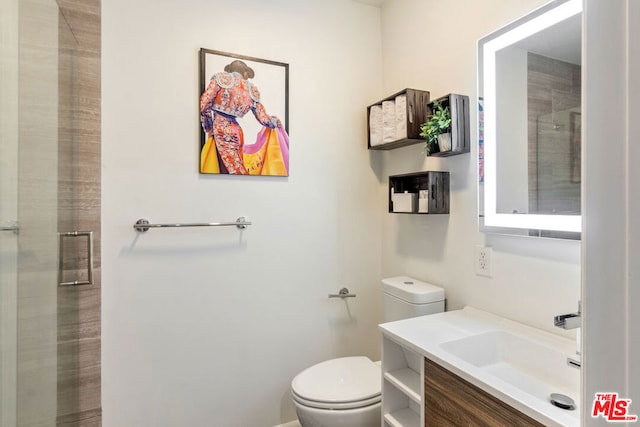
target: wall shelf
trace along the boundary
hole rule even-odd
[[[420,132],[420,124],[424,123],[430,114],[430,110],[428,105],[430,100],[430,93],[427,91],[407,88],[367,107],[368,150],[389,150],[419,143],[425,143],[425,140],[419,136]],[[404,113],[405,114],[406,134],[394,140],[372,145],[371,120],[371,108],[377,106],[382,107],[384,101],[395,101],[397,97],[402,95],[406,95],[406,107]],[[394,126],[397,121],[394,120]]]
[[[440,102],[443,107],[449,107],[452,121],[451,126],[451,150],[442,152],[438,151],[429,154],[429,156],[436,157],[446,157],[470,152],[470,127],[469,104],[469,97],[464,95],[454,94],[450,94],[435,100],[428,105],[429,111],[432,112],[434,102]]]
[[[449,214],[449,184],[450,180],[449,176],[449,172],[433,171],[425,171],[400,175],[389,176],[389,213],[396,213],[425,214]],[[427,190],[427,198],[426,202],[420,202],[419,197],[420,192]],[[406,197],[413,197],[413,202],[406,202]],[[410,203],[411,207],[407,207],[406,203]],[[394,195],[392,199],[392,191]],[[393,198],[395,198],[395,206]],[[399,195],[396,193],[403,193]]]

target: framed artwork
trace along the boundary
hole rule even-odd
[[[570,115],[570,181],[573,183],[581,183],[581,113],[575,112],[571,112]]]
[[[202,48],[199,55],[200,69],[199,109],[200,115],[200,173],[207,174],[256,175],[267,176],[289,176],[289,145],[288,64],[274,61]]]

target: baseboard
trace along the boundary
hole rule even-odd
[[[287,423],[274,426],[272,427],[300,427],[299,421],[295,420]]]

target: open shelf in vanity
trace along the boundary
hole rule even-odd
[[[397,343],[384,335],[383,340],[382,372],[383,376],[382,405],[382,415],[385,427],[418,427],[424,425],[422,408],[423,404],[423,357]]]

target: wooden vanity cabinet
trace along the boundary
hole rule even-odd
[[[488,427],[545,426],[531,418],[430,360],[424,358],[424,413],[425,427],[433,427],[484,426]]]

